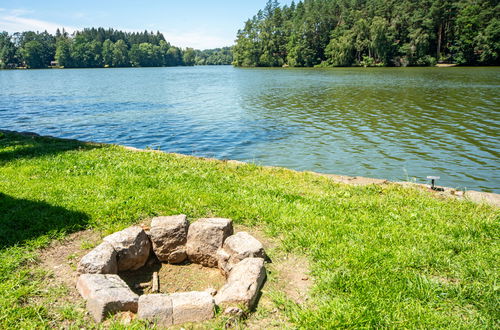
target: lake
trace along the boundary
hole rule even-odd
[[[499,156],[500,152],[500,68],[346,68],[324,69],[243,69],[226,66],[198,67],[0,71],[0,129],[35,132],[44,135],[126,145],[141,148],[152,147],[169,152],[253,162],[258,164],[282,166],[294,169],[357,176],[425,182],[428,175],[441,176],[438,184],[458,188],[500,192]]]

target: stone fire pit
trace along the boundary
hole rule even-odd
[[[244,231],[233,234],[232,220],[221,218],[203,218],[189,225],[185,215],[153,217],[149,231],[139,226],[133,226],[105,237],[103,242],[82,258],[78,266],[77,290],[86,301],[88,311],[97,322],[101,322],[110,314],[126,311],[136,313],[138,318],[148,320],[162,326],[201,321],[213,318],[216,304],[227,313],[241,314],[243,309],[250,309],[254,307],[259,292],[266,276],[264,263],[266,256],[262,244],[252,236]],[[136,294],[119,275],[123,272],[142,269],[154,255],[161,263],[178,264],[188,262],[199,264],[206,267],[218,268],[226,278],[225,284],[218,290],[214,290],[168,293]],[[158,276],[153,275],[151,286],[154,293],[159,291]]]

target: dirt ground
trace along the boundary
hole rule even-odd
[[[266,263],[267,279],[262,289],[257,308],[244,322],[237,325],[252,329],[275,328],[282,328],[289,325],[281,310],[274,304],[273,297],[284,293],[288,298],[299,304],[307,304],[308,293],[313,281],[309,274],[309,267],[306,257],[283,253],[279,248],[279,239],[267,237],[261,230],[235,225],[235,232],[246,231],[262,242],[271,261]],[[38,268],[47,274],[45,278],[48,288],[65,288],[65,294],[58,297],[54,302],[54,308],[69,303],[79,302],[80,309],[84,310],[85,303],[76,290],[76,268],[80,259],[94,247],[102,241],[101,234],[91,230],[87,230],[71,234],[63,240],[54,242],[48,247],[41,251],[38,260]],[[165,293],[188,291],[202,291],[209,288],[219,289],[225,283],[225,278],[218,269],[213,269],[194,264],[171,265],[158,263],[156,259],[150,259],[147,265],[138,271],[119,274],[137,294],[145,294],[151,292],[151,287],[145,285],[151,282],[154,271],[159,272],[160,292]],[[135,317],[129,313],[123,313],[114,318],[121,320],[126,324]],[[58,328],[70,326],[72,324],[53,324]],[[90,322],[90,317],[86,316]]]
[[[187,262],[179,265],[163,264],[155,262],[150,265],[147,265],[138,270],[134,271],[124,272],[120,274],[121,278],[129,285],[134,292],[140,295],[152,293],[152,281],[154,272],[158,272],[159,282],[159,293],[163,293],[168,294],[177,292],[196,291],[203,291],[211,288],[216,289],[222,287],[225,282],[225,277],[218,269],[206,267],[196,264],[192,264]]]

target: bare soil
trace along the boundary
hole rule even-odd
[[[95,246],[100,243],[101,237],[97,232],[90,230],[86,230],[71,234],[62,240],[55,241],[46,248],[42,249],[38,258],[40,268],[47,271],[48,285],[64,285],[69,288],[74,288],[76,284],[77,275],[76,270],[79,260]],[[70,297],[79,297],[79,293],[75,290],[69,290]]]
[[[225,277],[218,269],[206,267],[196,264],[186,263],[178,265],[163,264],[155,262],[150,265],[147,265],[136,271],[123,272],[118,275],[130,286],[133,291],[140,295],[152,293],[152,281],[154,272],[158,272],[159,280],[159,293],[164,293],[168,294],[177,292],[196,291],[203,291],[210,288],[218,289],[224,285],[225,281]],[[150,284],[145,287],[141,287],[141,284]]]

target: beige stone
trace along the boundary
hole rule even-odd
[[[249,309],[253,308],[261,288],[266,277],[266,272],[263,258],[245,258],[233,267],[228,276],[226,283],[219,291],[215,297],[215,303],[220,306],[226,307],[237,306],[244,306]]]
[[[168,263],[173,264],[177,264],[181,263],[187,259],[187,256],[186,251],[184,246],[182,247],[180,247],[173,251],[168,255],[168,260],[167,258]]]
[[[264,248],[260,241],[259,241],[251,235],[246,232],[239,232],[228,237],[225,241],[222,249],[218,251],[217,255],[218,259],[218,265],[224,272],[228,273],[235,264],[248,257],[266,258]]]
[[[228,315],[237,316],[235,317],[240,317],[244,316],[244,311],[241,309],[237,307],[228,307],[224,310],[223,314]]]
[[[465,198],[474,202],[479,203],[486,203],[492,205],[496,207],[500,207],[500,196],[499,194],[483,192],[473,191],[466,191],[464,194]]]
[[[149,238],[141,227],[137,226],[133,226],[112,234],[104,238],[104,241],[112,245],[117,253],[118,271],[133,270],[139,269],[141,267],[145,264],[149,256],[151,248],[151,243]]]
[[[133,312],[137,312],[139,296],[133,293],[127,285],[118,275],[112,274],[83,274],[79,276],[77,283],[77,289],[83,298],[87,301],[86,306],[88,311],[97,322],[103,321],[108,314],[128,311]]]
[[[165,216],[153,218],[151,222],[150,235],[154,252],[160,261],[172,263],[181,263],[187,258],[184,246],[186,243],[189,225],[189,223],[185,215],[177,215],[175,216]]]
[[[88,253],[81,259],[78,265],[77,272],[80,274],[116,274],[118,270],[117,263],[117,254],[112,245],[106,242],[103,242]]]
[[[223,272],[226,276],[228,274],[232,265],[229,264],[230,255],[225,249],[221,248],[219,248],[216,253],[217,263],[218,266]]]
[[[172,299],[169,295],[165,294],[150,294],[148,295],[143,295],[139,297],[138,306],[138,318],[152,322],[161,327],[167,327],[173,325],[173,314]]]
[[[196,322],[208,320],[214,317],[214,298],[207,292],[191,291],[193,292],[184,292],[171,294],[170,296],[172,300],[173,314],[173,324],[180,324],[188,322]]]
[[[217,250],[222,247],[224,242],[227,237],[233,234],[232,220],[221,218],[203,218],[205,219],[200,219],[190,225],[187,238],[186,250],[189,260],[194,263],[198,263],[204,266],[211,267],[216,267],[218,263]]]

